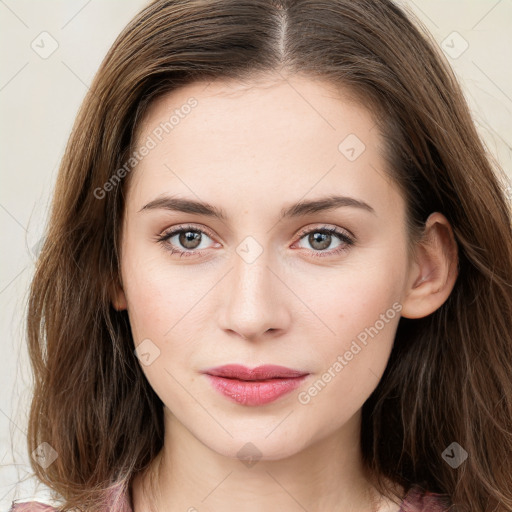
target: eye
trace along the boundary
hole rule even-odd
[[[207,245],[207,240],[212,238],[205,230],[191,225],[182,225],[174,228],[158,236],[156,240],[163,245],[172,254],[178,254],[181,256],[200,256],[203,251],[209,247],[201,246],[204,241]],[[346,232],[338,228],[334,228],[327,226],[301,231],[299,241],[305,240],[312,248],[311,252],[313,257],[324,257],[336,255],[348,250],[354,243],[354,239]],[[333,249],[326,251],[337,239],[339,243]]]
[[[341,229],[324,226],[323,227],[311,229],[303,231],[299,234],[301,240],[306,239],[306,241],[313,249],[313,257],[324,257],[339,254],[349,249],[354,243],[354,239],[347,233]],[[340,243],[331,250],[325,251],[337,238]]]
[[[175,253],[181,256],[190,256],[200,254],[202,250],[208,248],[200,245],[211,237],[202,229],[192,226],[178,226],[157,237],[157,242],[162,243],[163,246],[173,254]]]

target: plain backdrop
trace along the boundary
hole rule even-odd
[[[39,241],[42,235],[59,163],[78,108],[101,61],[121,29],[148,2],[140,0],[0,0],[0,82],[1,156],[0,216],[2,243],[2,257],[0,271],[0,328],[1,332],[0,377],[0,510],[8,510],[13,499],[46,498],[48,493],[32,479],[25,439],[30,394],[31,374],[25,346],[24,327],[27,293]],[[462,84],[476,124],[490,152],[502,166],[508,176],[512,177],[512,67],[510,61],[512,42],[512,0],[404,0],[399,2],[415,13],[428,29],[444,52]]]

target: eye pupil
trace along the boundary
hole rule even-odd
[[[319,250],[325,249],[325,248],[329,247],[331,240],[331,235],[326,233],[322,233],[317,231],[318,232],[311,233],[309,236],[309,241],[313,247],[317,248]],[[318,243],[316,242],[320,242],[320,247],[315,247],[315,243]]]
[[[200,244],[201,238],[201,234],[197,232],[189,231],[183,231],[179,236],[179,241],[182,246],[188,249],[194,249]]]

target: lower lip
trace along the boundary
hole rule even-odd
[[[305,375],[300,377],[273,379],[257,381],[246,381],[215,376],[206,374],[214,388],[228,398],[237,403],[243,405],[254,406],[263,405],[272,402],[299,387],[307,376]]]

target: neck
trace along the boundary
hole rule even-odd
[[[360,426],[360,413],[353,416],[341,429],[288,456],[264,456],[248,439],[236,445],[244,448],[238,455],[228,456],[217,453],[198,439],[165,407],[165,436],[164,447],[145,473],[134,478],[132,489],[134,512],[201,512],[205,510],[229,512],[243,510],[247,512],[275,511],[320,512],[330,511],[371,512],[397,511],[398,507],[377,493],[366,477],[362,463],[359,438]]]

